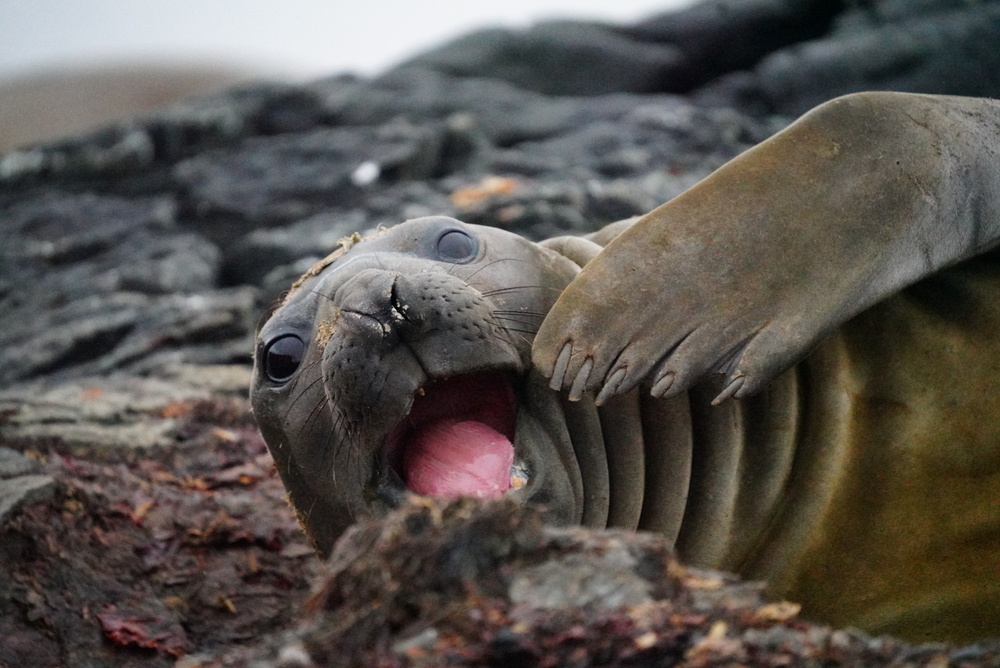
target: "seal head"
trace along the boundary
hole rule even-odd
[[[575,456],[564,425],[560,400],[530,368],[532,335],[559,294],[580,269],[560,254],[502,230],[468,225],[447,217],[426,217],[344,241],[333,254],[310,269],[259,332],[251,397],[254,413],[304,527],[321,553],[328,553],[336,537],[359,517],[378,514],[400,504],[408,494],[494,497],[508,492],[545,503],[557,500],[554,521],[579,521],[579,483],[565,464]]]

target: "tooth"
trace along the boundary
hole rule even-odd
[[[518,489],[524,486],[528,480],[527,472],[523,464],[516,463],[511,467],[510,474],[510,489]]]

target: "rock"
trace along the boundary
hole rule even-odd
[[[167,404],[180,439],[172,448],[133,449],[111,462],[81,448],[82,457],[42,442],[35,443],[46,472],[57,480],[58,492],[49,501],[25,502],[0,527],[0,666],[86,666],[96,668],[170,668],[184,651],[197,653],[248,642],[270,630],[284,628],[308,593],[310,580],[319,567],[285,499],[285,493],[262,439],[253,427],[244,389],[236,397],[229,394],[237,379],[233,369],[204,369],[174,368],[175,375],[207,388],[217,381],[220,393],[209,398]],[[125,401],[126,384],[120,383],[121,401]],[[0,479],[0,491],[8,481]]]
[[[786,46],[825,36],[837,14],[844,10],[844,3],[819,0],[800,2],[737,2],[733,0],[709,0],[685,9],[656,16],[628,26],[575,21],[548,21],[523,29],[491,29],[474,32],[409,60],[399,69],[424,68],[458,76],[499,79],[526,89],[553,95],[601,95],[614,92],[644,93],[687,92],[729,72],[750,69],[764,56]]]
[[[229,149],[214,151],[179,163],[174,169],[174,177],[185,191],[186,198],[201,217],[236,216],[253,226],[295,221],[329,208],[335,203],[357,202],[363,191],[351,176],[366,162],[375,165],[382,181],[423,180],[435,175],[442,143],[440,131],[428,126],[417,127],[405,122],[392,122],[378,127],[349,129],[323,128],[272,137],[250,138]]]
[[[119,374],[106,377],[92,377],[62,382],[38,381],[0,391],[0,409],[4,417],[0,424],[0,440],[25,447],[43,445],[59,452],[108,461],[121,461],[134,457],[136,452],[174,446],[183,440],[183,419],[198,402],[218,401],[225,395],[243,397],[250,382],[249,369],[244,366],[174,365],[165,368],[160,378]],[[0,458],[0,473],[4,463]]]
[[[26,456],[7,447],[0,447],[0,480],[35,474],[41,472],[41,466],[38,461]]]
[[[872,89],[988,97],[1000,96],[1000,5],[993,3],[977,3],[957,8],[951,3],[935,3],[927,0],[923,11],[903,11],[906,3],[877,3],[879,11],[869,12],[859,9],[842,16],[840,28],[821,38],[792,46],[769,54],[752,70],[723,76],[695,94],[702,102],[731,104],[759,112],[799,115],[814,106],[837,95]]]
[[[796,115],[836,95],[872,89],[984,96],[1000,95],[1000,80],[995,74],[1000,66],[1000,7],[991,2],[958,4],[944,0],[878,0],[862,4],[837,1],[707,0],[681,10],[660,15],[626,26],[567,21],[542,23],[525,29],[493,29],[476,32],[421,54],[401,65],[397,71],[407,73],[425,69],[461,77],[502,80],[524,89],[552,95],[597,96],[615,92],[644,93],[691,93],[709,105],[733,106],[755,113]]]
[[[265,277],[276,268],[293,263],[303,258],[318,260],[328,254],[337,244],[340,239],[370,226],[368,215],[359,210],[352,210],[343,214],[321,213],[283,227],[258,229],[242,237],[225,249],[226,265],[224,271],[228,283],[264,284]],[[280,287],[286,291],[293,281],[306,270],[307,265]]]
[[[525,30],[490,29],[474,32],[413,59],[399,68],[404,71],[410,68],[425,68],[453,75],[500,79],[524,88],[552,95],[601,95],[619,91],[644,93],[678,89],[664,88],[664,83],[671,80],[683,57],[679,49],[670,43],[641,42],[619,32],[609,25],[569,21],[540,23]]]
[[[742,582],[728,574],[684,567],[675,561],[662,538],[651,534],[547,527],[538,512],[504,501],[488,504],[467,499],[443,505],[420,500],[382,520],[356,526],[340,539],[307,614],[290,634],[276,635],[212,658],[217,664],[247,666],[480,665],[676,665],[691,666],[738,665],[776,666],[787,665],[949,665],[949,661],[986,666],[1000,661],[1000,643],[954,648],[937,645],[911,645],[888,638],[873,638],[857,631],[838,631],[798,618],[798,604],[766,600],[762,585]]]
[[[708,0],[680,10],[654,16],[625,28],[624,32],[637,41],[671,44],[682,54],[669,79],[664,79],[662,91],[688,92],[726,73],[751,69],[765,56],[788,46],[820,38],[828,33],[835,18],[844,12],[846,3],[828,0],[810,0],[767,2],[742,2],[731,0]]]
[[[14,182],[42,178],[84,176],[90,174],[114,175],[150,167],[157,161],[174,161],[185,156],[193,149],[225,143],[261,130],[279,130],[284,126],[280,119],[285,113],[272,104],[277,100],[288,100],[290,87],[280,84],[257,84],[181,101],[163,110],[152,112],[143,118],[118,123],[54,143],[17,149],[0,157],[0,181]]]
[[[0,310],[6,323],[0,335],[3,363],[0,367],[0,383],[60,372],[85,373],[116,368],[177,345],[218,342],[234,335],[245,346],[255,317],[257,293],[250,289],[215,290],[222,261],[217,248],[204,237],[178,228],[175,206],[169,197],[129,198],[86,193],[72,194],[45,188],[3,207],[7,236],[2,252]]]
[[[104,296],[94,295],[30,315],[28,305],[20,309],[19,317],[0,337],[5,349],[0,379],[17,380],[46,375],[57,377],[77,377],[93,373],[105,373],[124,368],[145,372],[168,363],[186,362],[207,364],[228,363],[248,360],[252,344],[253,325],[260,307],[256,289],[243,287],[184,295],[149,296],[123,291]]]
[[[55,480],[49,475],[22,475],[15,477],[0,479],[0,528],[23,505],[45,501],[53,496],[55,489]]]

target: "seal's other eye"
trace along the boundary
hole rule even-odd
[[[305,345],[299,337],[293,334],[287,334],[268,343],[263,352],[263,363],[265,374],[270,381],[277,383],[287,382],[300,366],[305,350]]]
[[[445,232],[438,238],[436,249],[439,257],[450,262],[460,263],[471,261],[477,254],[478,246],[476,239],[463,230],[453,229]]]

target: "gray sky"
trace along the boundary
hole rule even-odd
[[[675,7],[690,4],[691,0],[503,0],[485,3],[468,0],[234,0],[0,0],[0,78],[65,64],[84,65],[107,62],[165,60],[185,62],[209,60],[295,76],[309,77],[344,71],[373,74],[406,57],[476,27],[491,25],[520,26],[542,18],[567,17],[630,21]]]

